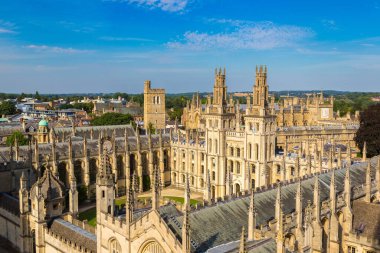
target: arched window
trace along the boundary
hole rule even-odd
[[[251,159],[252,155],[251,156],[252,150],[252,145],[253,144],[249,143],[248,148],[248,158]]]
[[[157,96],[157,104],[160,104],[160,98],[161,97]]]
[[[112,253],[121,253],[122,251],[121,252],[121,247],[117,240],[115,239],[117,238],[111,238],[109,242],[109,250],[110,248],[109,252]]]
[[[216,174],[214,170],[212,173],[212,180],[215,180],[216,176]]]
[[[255,165],[253,164],[251,164],[251,173],[254,174],[255,174]]]
[[[236,168],[237,174],[240,174],[240,162],[237,162],[236,164]]]
[[[182,183],[185,183],[185,175],[182,175]]]
[[[213,141],[215,142],[215,153],[218,153],[218,141],[217,140]]]
[[[255,144],[255,148],[256,160],[259,160],[259,148],[258,144]]]
[[[234,151],[233,147],[230,147],[230,155],[233,156],[234,155]]]
[[[191,185],[194,186],[194,177],[192,175],[191,180]]]
[[[240,185],[239,184],[235,184],[235,192],[237,195],[240,191]]]
[[[236,151],[236,156],[239,157],[240,157],[240,148],[237,148]]]

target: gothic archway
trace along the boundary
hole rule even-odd
[[[142,253],[165,253],[165,252],[161,245],[156,241],[150,241],[143,246],[139,252]]]

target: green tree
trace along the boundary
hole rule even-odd
[[[114,113],[106,113],[102,115],[94,118],[91,122],[91,125],[95,126],[108,125],[121,125],[128,124],[134,121],[132,115],[128,114]]]
[[[151,122],[149,122],[148,126],[147,130],[148,128],[148,132],[149,130],[151,134],[155,134],[156,130]]]
[[[35,94],[34,98],[38,100],[41,100],[41,96],[37,90],[35,93]]]
[[[360,126],[358,130],[354,139],[358,147],[362,150],[365,142],[367,143],[367,155],[370,157],[380,154],[380,103],[372,105],[360,113]]]
[[[27,145],[28,144],[28,140],[20,131],[16,131],[11,134],[13,135],[8,136],[6,140],[6,145],[9,146],[14,145],[15,141],[16,137],[17,138],[17,142],[19,146],[23,145]]]
[[[0,108],[0,116],[3,115],[12,115],[16,113],[16,111],[15,104],[9,101],[3,101],[2,103],[1,101]]]
[[[126,93],[117,92],[115,93],[114,93],[112,97],[115,99],[118,99],[118,97],[124,98],[125,100],[129,100],[130,96]]]
[[[179,108],[173,108],[173,109],[168,111],[168,115],[170,120],[174,120],[176,119],[180,120],[183,113],[183,109]]]

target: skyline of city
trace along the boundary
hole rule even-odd
[[[18,0],[5,4],[0,11],[0,83],[3,92],[16,93],[33,93],[37,90],[41,93],[107,93],[114,92],[141,93],[144,80],[151,80],[153,85],[165,88],[168,93],[190,92],[194,91],[209,92],[214,77],[213,72],[215,67],[227,67],[227,83],[230,91],[247,91],[252,89],[256,65],[264,64],[268,66],[270,90],[312,90],[377,91],[380,66],[380,36],[376,27],[380,22],[380,4],[376,1],[367,1],[361,4],[351,1],[320,2],[305,4],[299,1],[284,3],[276,1],[264,3],[222,1],[174,0],[166,1],[158,0],[60,1],[52,3],[45,0],[39,0],[32,3]]]

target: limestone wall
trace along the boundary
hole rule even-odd
[[[11,242],[17,249],[20,243],[20,218],[12,213],[0,207],[0,236],[6,239]]]

